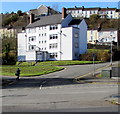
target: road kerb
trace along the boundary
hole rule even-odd
[[[79,76],[75,77],[74,80],[76,82],[81,82],[81,80],[80,79],[85,77],[88,76],[89,76],[94,73],[94,71],[93,71],[91,72],[90,72],[86,74]],[[100,68],[95,70],[95,73],[96,72],[103,69],[110,67],[112,65],[107,65],[105,66]],[[94,75],[99,74],[97,73]],[[83,80],[82,79],[82,81],[83,81]],[[84,82],[85,82],[85,81],[84,80]]]

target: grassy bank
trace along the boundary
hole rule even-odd
[[[50,73],[64,69],[63,67],[51,66],[48,65],[44,66],[19,66],[15,65],[7,66],[9,65],[5,66],[2,66],[2,75],[11,76],[15,76],[15,71],[16,73],[17,68],[20,68],[21,72],[20,76],[37,76]]]
[[[48,61],[44,62],[39,62],[34,66],[32,66],[36,63],[34,62],[24,62],[19,64],[19,63],[18,61],[16,65],[3,65],[2,68],[2,75],[11,76],[15,76],[15,73],[18,67],[19,69],[20,67],[21,73],[20,77],[21,76],[37,76],[50,73],[64,69],[64,68],[57,65],[74,65],[87,64],[91,64],[94,62],[90,61]],[[98,63],[101,61],[97,62],[97,61],[94,63]]]

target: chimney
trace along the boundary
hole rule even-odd
[[[63,20],[66,16],[66,8],[63,7],[62,10],[62,18]]]
[[[74,7],[77,8],[77,6]]]
[[[82,6],[82,9],[84,9],[84,6]]]
[[[31,13],[30,16],[30,23],[31,25],[34,21],[34,14]]]

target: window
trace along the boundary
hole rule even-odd
[[[29,45],[29,50],[35,50],[36,45]]]
[[[57,39],[58,37],[58,35],[57,34],[54,34],[50,35],[50,40],[53,39]]]
[[[32,28],[27,31],[30,33],[35,33],[36,32],[36,28]]]
[[[110,34],[114,34],[114,31],[111,31]]]
[[[50,30],[53,30],[58,29],[58,26],[56,25],[51,25],[50,28]]]
[[[91,42],[93,40],[93,36],[91,36]]]
[[[91,34],[93,34],[93,31],[91,29]]]
[[[50,53],[50,58],[56,58],[58,56],[57,53]]]
[[[77,52],[73,55],[75,55],[75,57],[79,57],[79,54]]]
[[[33,36],[29,37],[29,42],[34,41],[36,41],[36,36]]]
[[[75,38],[78,38],[79,36],[78,32],[77,34],[76,32],[74,35]]]
[[[79,47],[78,43],[75,43],[75,48],[79,48]]]
[[[57,43],[52,43],[54,44],[49,44],[49,49],[57,48],[58,44],[57,46]]]
[[[46,43],[46,39],[44,42]]]
[[[99,32],[99,36],[102,36],[103,34],[103,32]]]

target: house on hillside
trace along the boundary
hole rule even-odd
[[[116,28],[110,28],[106,29],[101,29],[99,32],[98,29],[88,29],[87,34],[87,39],[88,43],[92,44],[96,44],[95,43],[103,45],[103,44],[106,45],[110,45],[111,41],[117,44],[118,45],[120,45],[120,30],[119,30]]]
[[[39,18],[41,16],[46,16],[56,14],[60,14],[60,12],[56,11],[53,9],[44,5],[39,6],[37,9],[31,9],[29,12],[29,14],[34,14],[35,16],[35,18]]]
[[[72,19],[74,18],[70,15],[72,14],[66,15],[65,10],[65,8],[62,9],[62,14],[58,14],[54,15],[46,16],[41,17],[40,20],[34,22],[31,14],[31,23],[26,27],[26,31],[18,34],[18,61],[36,61],[55,60],[75,60],[79,59],[79,55],[85,53],[87,50],[87,25],[84,19],[80,20],[81,19]]]
[[[68,15],[70,12],[73,17],[77,17],[90,18],[91,15],[96,14],[97,14],[102,18],[117,19],[119,19],[120,17],[120,10],[116,8],[107,8],[109,7],[105,8],[96,7],[88,8],[83,7],[85,6],[79,7],[74,6],[76,7],[72,8],[67,8],[66,11]]]
[[[1,28],[0,29],[0,37],[1,39],[5,37],[12,38],[10,37],[14,37],[17,38],[17,34],[20,32],[21,33],[22,32],[22,28],[8,27],[3,27]]]

